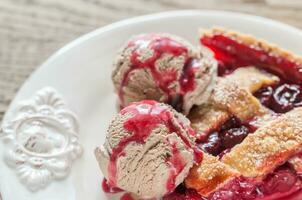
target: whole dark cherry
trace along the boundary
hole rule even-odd
[[[249,129],[247,127],[243,126],[236,128],[232,128],[228,130],[226,130],[220,133],[220,137],[222,141],[222,145],[224,149],[232,148],[233,147],[237,144],[241,143],[248,134],[249,133]]]
[[[271,103],[271,101],[274,91],[273,87],[269,86],[267,87],[265,87],[260,89],[254,94],[264,106],[269,107]]]
[[[206,152],[216,156],[217,155],[221,152],[221,139],[218,132],[213,132],[215,133],[210,134],[207,140],[204,142],[198,145],[199,148]]]
[[[222,125],[220,129],[211,133],[205,141],[201,141],[198,145],[199,148],[204,151],[211,154],[216,156],[220,154],[223,151],[231,148],[237,144],[243,141],[244,138],[251,132],[248,127],[244,126],[240,121],[233,117],[232,118]]]
[[[261,188],[264,194],[270,194],[278,192],[285,192],[289,190],[293,187],[297,180],[297,175],[289,169],[277,169],[276,171],[271,174],[267,176],[262,187]]]
[[[299,85],[291,84],[283,84],[275,89],[275,91],[273,95],[272,102],[270,103],[272,103],[271,107],[277,112],[282,113],[287,112],[295,107],[302,105],[301,103],[302,99],[301,88]]]
[[[284,113],[289,111],[295,107],[302,106],[302,97],[301,86],[294,84],[283,84],[273,87],[269,86],[261,89],[257,91],[254,95],[258,98],[263,105],[271,109],[275,112],[280,113]]]

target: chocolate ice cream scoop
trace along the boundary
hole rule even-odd
[[[165,34],[159,34],[151,33],[136,36],[129,40],[120,51],[116,59],[112,76],[113,83],[118,94],[121,107],[129,106],[129,103],[146,99],[156,100],[162,102],[170,104],[177,110],[187,114],[192,106],[202,104],[207,98],[207,88],[212,83],[217,71],[217,62],[208,54],[206,54],[183,39],[173,35]]]
[[[190,127],[190,123],[188,119],[168,105],[149,100],[145,100],[137,103],[133,103],[121,110],[114,120],[110,124],[104,145],[94,151],[102,172],[110,185],[120,188],[131,193],[140,198],[158,198],[173,191],[184,179],[192,166],[196,155],[193,150],[194,146],[194,132]]]

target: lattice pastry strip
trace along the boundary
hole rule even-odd
[[[255,97],[247,90],[234,83],[234,82],[224,78],[221,78],[213,91],[210,101],[214,107],[219,109],[224,110],[231,114],[235,116],[242,121],[246,121],[254,117],[254,116],[261,115],[265,113],[266,109],[263,108],[261,104],[256,97]]]
[[[197,166],[193,166],[193,167],[190,171],[190,172],[185,181],[186,186],[189,188],[193,188],[197,190],[200,195],[206,196],[216,190],[228,181],[236,177],[240,176],[240,173],[233,169],[229,166],[220,161],[219,161],[218,157],[216,157],[206,153],[204,153],[204,156],[201,164]]]
[[[225,77],[227,79],[234,82],[236,84],[243,88],[247,89],[250,93],[253,93],[263,87],[275,84],[275,83],[279,82],[279,78],[276,76],[266,72],[258,69],[258,68],[251,66],[247,66],[249,67],[244,67],[236,69],[235,71]]]
[[[198,136],[197,137],[201,139],[202,137],[206,137],[210,131],[217,129],[223,124],[230,118],[230,114],[227,112],[220,109],[214,107],[208,104],[193,108],[190,112],[189,119],[190,119],[192,128],[197,131]]]
[[[254,177],[261,178],[270,172],[271,172],[278,166],[282,164],[299,152],[302,148],[302,108],[295,108],[295,109],[269,122],[265,125],[256,130],[253,134],[249,134],[243,141],[243,142],[237,145],[228,153],[223,156],[222,161],[238,171],[243,175],[247,177]]]

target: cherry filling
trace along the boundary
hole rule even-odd
[[[200,40],[202,44],[210,48],[214,53],[215,57],[219,62],[219,74],[222,75],[230,73],[237,68],[251,65],[259,67],[271,72],[277,75],[283,79],[289,82],[297,84],[302,84],[302,66],[299,64],[285,57],[277,56],[271,53],[260,48],[250,46],[226,36],[221,34],[217,34],[209,37],[207,36],[202,37]]]
[[[278,168],[272,173],[267,176],[261,183],[241,177],[236,178],[229,182],[224,186],[206,198],[199,195],[195,190],[187,189],[182,185],[178,186],[174,192],[164,197],[164,200],[249,200],[260,199],[265,200],[274,197],[274,199],[278,198],[278,199],[282,198],[286,196],[290,193],[293,193],[301,188],[301,184],[302,178],[293,171],[288,164],[284,164],[284,165]]]
[[[213,50],[216,58],[219,62],[219,75],[222,76],[230,73],[237,68],[252,65],[256,66],[278,75],[281,80],[279,85],[264,87],[254,93],[263,105],[278,113],[284,113],[294,108],[302,105],[302,96],[301,91],[302,75],[301,66],[285,58],[277,57],[268,53],[263,50],[250,47],[222,35],[216,35],[210,38],[205,37],[201,39],[201,42]],[[253,183],[253,181],[243,178],[239,178],[234,180],[210,196],[209,199],[217,200],[248,199],[265,199],[271,196],[278,199],[293,193],[301,188],[301,177],[296,174],[294,170],[292,170],[288,164],[284,164],[270,174],[260,183]],[[220,130],[213,133],[209,136],[208,140],[200,144],[204,150],[215,155],[223,156],[225,152],[230,150],[234,145],[238,144],[246,137],[248,133],[255,131],[254,127],[250,126],[242,125],[239,121],[233,120],[233,123],[228,122]]]
[[[295,107],[302,106],[302,66],[284,57],[279,57],[259,48],[249,46],[220,34],[209,37],[205,37],[201,38],[201,43],[211,49],[219,63],[218,70],[220,77],[232,73],[236,68],[252,65],[261,68],[279,76],[281,81],[278,85],[265,87],[255,92],[255,95],[263,105],[278,113],[284,113],[289,111]],[[289,196],[293,197],[294,193],[302,189],[302,177],[294,171],[287,162],[270,174],[267,175],[265,179],[260,182],[242,177],[237,178],[229,182],[217,191],[212,194],[207,198],[199,196],[194,190],[188,189],[181,186],[171,194],[164,198],[164,200],[193,199],[208,200],[248,200],[257,199],[261,200],[278,199],[289,199]],[[237,144],[241,143],[248,134],[254,132],[256,128],[250,125],[243,124],[234,118],[232,118],[227,122],[218,130],[212,132],[207,138],[202,141],[198,141],[198,147],[203,150],[213,155],[218,155],[221,157]]]
[[[273,200],[271,199],[287,200],[289,195],[301,190],[301,185],[302,177],[295,172],[290,166],[289,164],[285,163],[285,164],[276,169],[273,173],[269,174],[265,179],[260,182],[256,182],[255,180],[242,177],[235,178],[222,187],[217,191],[213,193],[208,197],[203,197],[198,194],[195,190],[185,188],[185,186],[183,185],[178,186],[174,192],[170,194],[163,198],[163,200]],[[290,196],[294,199],[294,194]]]
[[[242,177],[236,178],[229,182],[224,186],[217,191],[210,195],[209,200],[246,200],[259,199],[263,200],[274,199],[284,199],[285,200],[288,195],[297,191],[301,189],[301,183],[302,179],[288,164],[284,164],[278,168],[272,173],[267,176],[263,181],[259,182]]]
[[[124,107],[124,87],[127,87],[130,75],[134,70],[141,69],[148,69],[150,72],[157,85],[165,94],[167,98],[166,98],[165,102],[173,106],[176,110],[181,111],[183,100],[183,96],[188,92],[194,90],[195,86],[195,71],[200,67],[200,63],[196,59],[192,59],[189,55],[187,47],[180,43],[168,37],[153,34],[146,35],[140,36],[129,43],[127,47],[134,47],[130,58],[131,64],[130,69],[126,72],[123,78],[119,92],[119,97],[121,102],[121,107]],[[155,66],[157,60],[161,58],[164,54],[170,54],[176,57],[179,56],[184,56],[185,62],[182,73],[179,78],[176,70],[172,67],[164,71],[159,71]],[[142,49],[146,49],[146,46],[153,51],[153,55],[149,58],[143,61],[140,60],[140,52]],[[176,93],[173,86],[174,82],[178,82],[180,86],[180,92]]]
[[[216,156],[224,152],[225,150],[230,149],[237,144],[241,143],[246,136],[250,133],[254,131],[254,130],[251,126],[241,124],[240,121],[235,118],[231,118],[231,119],[227,121],[224,125],[222,125],[220,129],[215,131],[210,134],[209,134],[208,138],[202,141],[197,141],[198,145],[197,146],[204,151]]]

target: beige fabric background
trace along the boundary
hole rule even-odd
[[[0,121],[11,100],[22,84],[26,79],[42,62],[63,45],[86,33],[110,23],[123,19],[134,16],[170,10],[183,9],[212,9],[238,11],[272,18],[302,28],[302,15],[301,8],[268,5],[265,0],[0,0]]]

